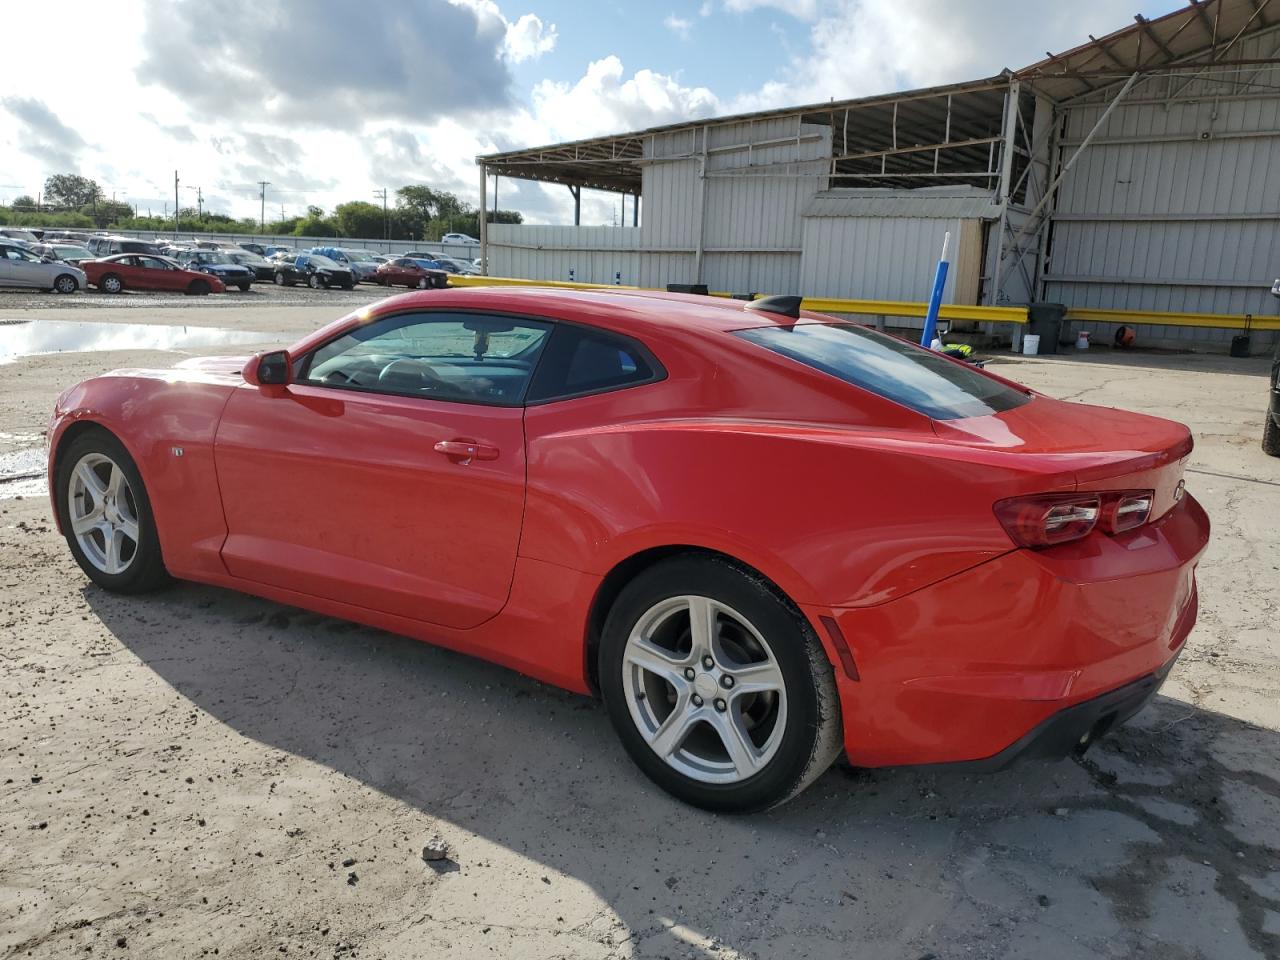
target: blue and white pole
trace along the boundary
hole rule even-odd
[[[921,346],[930,348],[936,336],[937,323],[938,315],[949,267],[948,255],[950,238],[949,230],[944,236],[941,256],[937,266],[933,288],[926,315],[920,342]]]

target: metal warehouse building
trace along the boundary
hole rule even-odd
[[[1018,71],[961,84],[685,123],[480,157],[482,200],[489,175],[565,184],[577,201],[584,186],[630,196],[631,226],[481,225],[489,273],[506,276],[660,287],[670,283],[702,283],[719,291],[787,293],[866,300],[917,301],[926,297],[944,231],[952,233],[952,267],[945,298],[949,303],[998,305],[1047,300],[1067,304],[1077,325],[1104,335],[1120,322],[1142,323],[1143,342],[1223,344],[1253,317],[1274,317],[1278,307],[1268,291],[1280,261],[1280,0],[1192,0],[1190,6],[1153,21],[1137,16],[1133,25]],[[1274,332],[1253,335],[1255,351],[1270,345]]]

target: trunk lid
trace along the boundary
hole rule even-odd
[[[1060,473],[1060,481],[1073,482],[1078,490],[1152,489],[1155,493],[1150,519],[1161,517],[1180,499],[1184,468],[1194,443],[1189,429],[1179,422],[1117,409],[1059,400],[1035,393],[1030,401],[1013,409],[987,416],[934,422],[934,430],[941,439],[977,448],[995,449],[1035,459],[1037,471]]]

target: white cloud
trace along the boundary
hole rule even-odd
[[[699,16],[705,18],[710,17],[714,10],[714,5],[711,0],[704,0],[699,9]]]
[[[725,0],[725,9],[731,12],[746,12],[757,9],[772,8],[802,20],[812,20],[817,17],[820,5],[819,0]]]
[[[507,24],[504,48],[508,59],[513,62],[517,63],[538,58],[554,49],[558,38],[555,24],[546,25],[536,14],[526,13],[517,20]]]
[[[678,121],[707,117],[722,111],[722,103],[709,88],[684,86],[671,76],[642,68],[627,79],[621,59],[610,55],[590,63],[583,77],[573,84],[543,80],[532,91],[533,113],[524,133],[533,133],[529,125],[542,133],[544,140],[529,139],[528,143],[547,142],[551,139],[575,139],[608,133],[629,131]]]
[[[693,25],[691,21],[687,19],[679,17],[673,13],[668,15],[663,22],[665,27],[683,40],[688,40]]]

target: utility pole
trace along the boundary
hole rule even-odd
[[[271,183],[268,181],[259,181],[260,191],[260,231],[265,232],[265,187]]]
[[[179,179],[178,172],[175,168],[174,177],[175,205],[174,222],[174,239],[176,240],[178,236],[179,226],[179,210],[180,206],[179,193]]]
[[[384,222],[384,240],[389,239],[389,228],[387,206],[387,191],[385,187],[380,190],[374,192],[375,198],[380,198],[383,204]]]
[[[198,217],[199,221],[203,219],[202,204],[202,187],[197,186]]]

